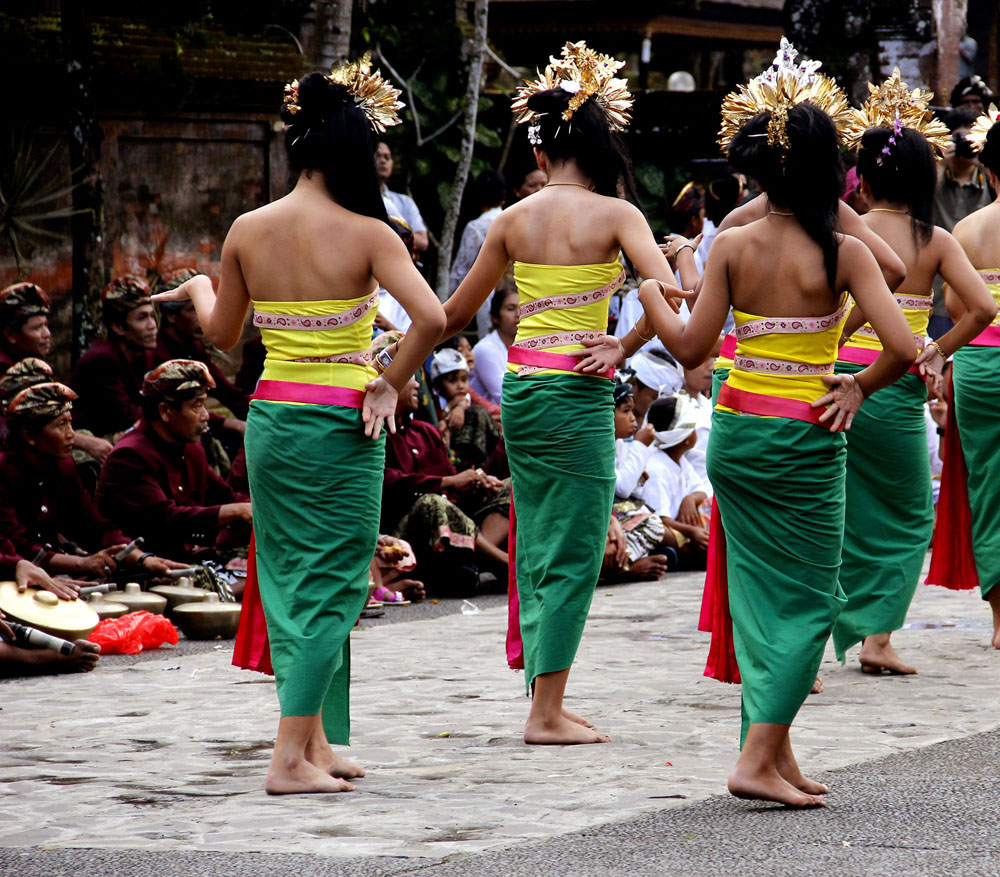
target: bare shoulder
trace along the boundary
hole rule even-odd
[[[762,193],[750,201],[736,208],[725,218],[720,226],[720,232],[746,225],[765,216],[767,211],[767,197]]]

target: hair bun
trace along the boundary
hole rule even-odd
[[[322,120],[326,120],[345,107],[349,99],[349,95],[345,86],[338,83],[331,83],[327,77],[315,71],[299,80],[298,95],[298,103],[300,110],[290,121],[311,126]]]
[[[562,112],[567,106],[572,97],[570,93],[560,88],[555,88],[535,93],[528,99],[527,107],[537,113]]]

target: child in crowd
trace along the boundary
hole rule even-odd
[[[708,481],[700,477],[686,455],[697,443],[697,423],[687,395],[677,393],[657,399],[648,409],[646,423],[654,429],[654,450],[647,463],[648,479],[637,489],[637,496],[645,501],[661,517],[666,528],[665,542],[677,548],[683,565],[693,568],[704,568],[708,543],[708,519],[701,508],[713,491]]]
[[[436,406],[439,428],[454,457],[459,469],[482,467],[491,468],[488,464],[496,451],[500,440],[500,431],[494,419],[486,409],[472,401],[469,385],[469,368],[465,358],[458,350],[442,346],[432,357],[429,370]]]
[[[686,458],[693,466],[701,479],[707,483],[706,463],[708,444],[712,423],[712,414],[713,406],[711,398],[712,376],[716,357],[709,357],[700,365],[692,369],[684,369],[684,386],[682,392],[686,395],[688,403],[695,420],[697,437],[695,446],[687,452]]]
[[[625,544],[625,559],[617,570],[624,577],[657,580],[669,570],[677,567],[677,551],[664,545],[665,527],[660,517],[640,500],[633,498],[633,494],[641,482],[645,480],[645,467],[653,451],[654,430],[647,425],[637,432],[632,386],[627,381],[617,380],[614,388],[616,452],[616,499],[613,509],[614,517],[621,529]],[[609,534],[609,548],[613,540]]]
[[[490,315],[494,329],[477,343],[474,349],[475,367],[472,379],[472,388],[495,404],[500,404],[503,377],[507,370],[508,350],[515,340],[519,318],[518,290],[506,277],[494,294],[490,306]]]

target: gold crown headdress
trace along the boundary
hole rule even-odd
[[[987,112],[979,116],[970,131],[966,138],[972,147],[977,152],[981,152],[985,146],[987,137],[992,127],[1000,121],[1000,111],[996,104],[990,104]]]
[[[377,132],[382,133],[388,128],[401,123],[397,112],[406,106],[398,100],[401,90],[394,88],[390,82],[384,78],[379,70],[372,70],[371,53],[367,52],[359,60],[335,66],[325,77],[330,83],[343,85]],[[284,106],[293,116],[302,110],[298,103],[299,80],[295,79],[284,87]]]
[[[861,108],[852,111],[852,119],[845,132],[844,142],[848,148],[855,149],[859,147],[864,133],[871,128],[882,127],[893,128],[894,136],[903,128],[909,128],[924,136],[933,149],[940,154],[944,151],[950,141],[950,130],[934,117],[928,106],[933,98],[933,92],[916,88],[910,91],[897,66],[891,76],[878,86],[868,82],[869,96]]]
[[[527,107],[528,101],[534,94],[560,87],[573,96],[562,114],[562,120],[570,122],[575,112],[592,97],[604,113],[612,130],[621,132],[629,123],[633,99],[627,88],[626,80],[614,76],[626,63],[587,47],[584,40],[575,43],[569,42],[561,50],[561,59],[551,56],[543,74],[536,71],[538,79],[519,87],[511,108],[519,124],[531,121],[540,115]],[[529,129],[529,139],[533,145],[541,145],[537,133]]]
[[[808,101],[831,116],[839,134],[845,128],[851,117],[851,108],[846,96],[834,80],[825,74],[818,72],[821,61],[803,61],[796,63],[798,52],[786,38],[782,37],[779,50],[770,68],[726,96],[722,105],[722,122],[718,142],[723,151],[727,151],[734,137],[750,119],[763,112],[770,112],[772,116],[766,134],[769,145],[787,149],[788,141],[785,131],[788,109]]]

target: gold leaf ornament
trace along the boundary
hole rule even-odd
[[[1000,110],[995,103],[990,105],[986,113],[979,115],[966,138],[972,147],[977,152],[981,152],[985,146],[987,137],[992,127],[1000,121]]]
[[[539,115],[527,107],[528,101],[534,94],[560,87],[573,95],[561,117],[569,123],[576,111],[589,99],[593,99],[604,113],[612,131],[623,131],[630,123],[633,98],[627,88],[627,80],[614,76],[626,63],[589,48],[583,40],[575,43],[569,42],[562,48],[560,59],[551,56],[544,72],[536,72],[537,80],[527,80],[518,90],[511,108],[519,123],[531,122]]]
[[[892,75],[878,86],[868,82],[869,96],[860,109],[852,110],[852,119],[845,132],[844,144],[851,149],[857,149],[865,132],[872,128],[884,127],[893,128],[898,119],[899,127],[912,129],[926,138],[931,147],[939,154],[943,154],[949,143],[951,135],[948,127],[935,118],[928,107],[934,96],[932,92],[917,88],[911,90],[900,74],[899,68],[895,68]]]

